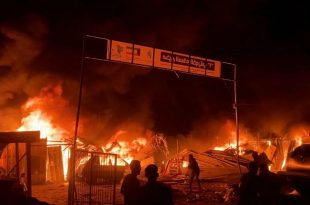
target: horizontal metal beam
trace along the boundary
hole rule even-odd
[[[0,143],[29,143],[36,142],[40,141],[40,131],[21,131],[19,132],[0,132]]]

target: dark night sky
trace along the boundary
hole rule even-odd
[[[276,121],[283,121],[281,130],[295,122],[310,121],[310,84],[308,80],[310,65],[310,8],[306,1],[270,0],[155,0],[138,0],[126,1],[116,0],[92,1],[64,1],[26,0],[21,3],[17,1],[0,2],[0,83],[4,81],[10,73],[25,72],[29,74],[27,84],[36,76],[51,74],[55,80],[59,77],[64,80],[65,95],[74,104],[79,68],[82,33],[92,34],[118,40],[167,49],[234,63],[238,65],[238,98],[240,106],[240,120],[243,125],[255,131],[262,129],[278,129],[266,124]],[[110,112],[114,113],[108,120],[108,127],[118,127],[118,123],[138,119],[143,121],[144,126],[170,135],[189,134],[200,121],[208,121],[215,118],[233,118],[231,84],[215,79],[202,79],[181,74],[179,79],[172,73],[144,70],[126,66],[88,62],[87,67],[91,70],[99,70],[103,67],[108,67],[110,71],[102,72],[100,80],[90,76],[85,81],[89,87],[85,95],[85,109],[101,113],[105,116]],[[7,62],[5,53],[18,41],[7,33],[17,31],[30,39],[36,46],[27,48],[26,58],[22,50],[19,57]],[[4,109],[15,104],[17,105],[36,91],[17,92],[18,86],[8,86],[0,90],[2,94],[12,93],[13,97],[1,98],[0,106]],[[39,80],[38,84],[33,83],[38,89],[45,84]],[[30,48],[37,52],[32,55],[28,52],[32,52]]]

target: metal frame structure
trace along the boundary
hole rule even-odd
[[[76,164],[75,170],[77,170],[75,187],[74,192],[75,194],[74,199],[74,203],[81,205],[88,204],[95,204],[114,205],[115,203],[116,189],[117,179],[119,179],[121,175],[117,171],[117,156],[116,154],[96,152],[83,150],[76,150],[76,160],[85,160],[83,159],[88,158],[84,165],[78,166],[81,164]]]
[[[24,131],[20,132],[0,132],[0,143],[6,143],[4,144],[14,143],[15,145],[15,159],[16,165],[12,168],[16,170],[16,178],[19,183],[20,175],[20,170],[19,164],[24,157],[25,157],[26,161],[26,171],[27,191],[27,195],[30,196],[32,195],[32,188],[31,167],[31,143],[40,141],[40,131]],[[19,148],[18,144],[21,143],[26,143],[25,148],[26,148],[25,152],[21,158],[20,155]]]
[[[106,38],[90,35],[84,35],[82,42],[82,48],[80,77],[80,81],[78,101],[77,106],[76,119],[74,137],[71,160],[69,161],[71,162],[69,167],[75,167],[75,153],[77,141],[77,137],[79,122],[81,105],[82,95],[82,91],[84,79],[84,69],[85,71],[84,65],[86,59],[106,62],[114,62],[138,66],[140,67],[155,68],[155,66],[149,66],[134,64],[132,56],[132,63],[121,62],[108,59],[94,58],[85,56],[85,40],[86,38],[106,40]],[[215,77],[225,81],[233,82],[234,92],[234,103],[233,105],[235,112],[236,138],[237,146],[237,159],[240,176],[241,176],[241,169],[239,161],[239,125],[238,112],[237,89],[237,68],[236,64],[225,62],[220,63],[233,66],[234,70],[234,79],[230,79]],[[68,204],[73,205],[74,191],[75,182],[74,169],[70,171],[69,176],[69,183]],[[195,75],[196,74],[190,73],[185,74]],[[134,51],[134,43],[132,48]],[[109,55],[111,55],[111,51],[110,49]],[[177,75],[176,71],[172,70],[169,71],[174,71]],[[207,77],[212,77],[211,75]],[[154,56],[153,57],[154,62]],[[157,68],[160,69],[162,68]]]

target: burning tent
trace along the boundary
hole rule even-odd
[[[201,179],[212,179],[219,178],[231,175],[239,175],[239,169],[236,157],[235,155],[228,151],[224,151],[212,150],[200,153],[193,150],[185,149],[170,159],[167,163],[166,168],[163,175],[170,176],[174,176],[179,174],[184,175],[188,174],[187,173],[188,159],[188,155],[191,154],[195,157],[199,165],[201,171],[200,176]],[[246,165],[250,162],[250,160],[240,157],[240,166],[243,173],[247,171]]]

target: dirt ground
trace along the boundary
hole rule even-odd
[[[196,189],[198,188],[194,186],[193,193],[188,195],[188,184],[181,182],[174,182],[169,184],[173,190],[173,197],[176,205],[187,205],[191,204],[200,205],[221,205],[225,204],[224,201],[224,196],[227,191],[227,184],[223,182],[202,182],[203,191],[201,192]],[[68,187],[68,183],[62,184],[56,184],[34,185],[33,188],[33,196],[37,198],[42,201],[44,201],[50,204],[59,205],[67,205]],[[118,185],[116,192],[116,204],[123,205],[123,198],[120,192],[120,185]]]

